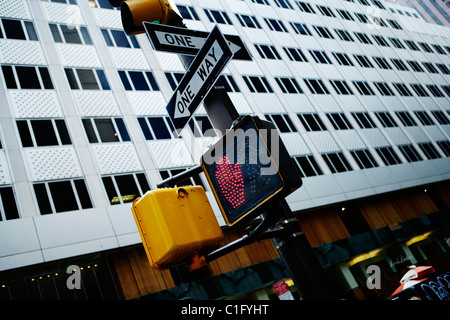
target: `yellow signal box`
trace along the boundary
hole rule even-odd
[[[204,255],[218,248],[224,237],[204,190],[202,186],[187,186],[176,188],[167,188],[148,191],[144,196],[133,201],[131,208],[148,258],[152,268],[159,270],[163,270],[179,264],[192,262],[191,267],[195,269],[204,265]]]

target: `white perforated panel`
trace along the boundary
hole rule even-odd
[[[281,133],[280,136],[288,151],[291,156],[310,154],[311,152],[302,138],[299,133]]]
[[[297,113],[316,112],[316,111],[306,95],[302,94],[284,94],[285,97],[289,103],[294,112]]]
[[[62,64],[65,66],[78,67],[83,67],[98,68],[102,67],[101,63],[96,50],[94,46],[87,46],[76,44],[57,44],[58,51],[60,55]]]
[[[57,97],[56,92],[48,90],[44,91],[28,90],[12,90],[9,92],[14,112],[16,118],[29,118],[52,117],[62,117],[63,115],[58,98]]]
[[[404,111],[405,109],[404,105],[403,104],[400,100],[399,98],[392,96],[384,96],[383,99],[386,105],[393,111]]]
[[[384,105],[382,103],[380,99],[376,96],[364,96],[364,101],[367,105],[368,109],[375,112],[378,111],[385,111],[386,109]]]
[[[12,183],[8,164],[4,150],[0,150],[0,185],[6,184],[10,184]]]
[[[264,113],[286,113],[286,111],[278,98],[275,94],[263,93],[253,93],[252,96],[255,100],[260,110]]]
[[[251,108],[247,101],[242,93],[237,93],[229,92],[228,94],[234,105],[239,114],[249,114],[254,113]]]
[[[75,91],[73,95],[80,111],[80,116],[116,116],[121,114],[117,103],[114,97],[112,92],[106,91]]]
[[[115,29],[122,29],[123,27],[121,21],[121,15],[120,10],[113,10],[97,8],[93,8],[92,11],[93,12],[99,26],[100,27],[110,28]]]
[[[183,140],[179,139],[174,140],[149,142],[148,141],[148,146],[150,150],[154,160],[157,168],[168,168],[189,166],[194,164],[192,157]]]
[[[315,95],[314,97],[317,103],[324,112],[341,112],[342,110],[339,106],[334,97],[330,95],[325,95],[321,94],[323,95]]]
[[[46,14],[48,21],[53,22],[66,24],[71,25],[78,25],[85,24],[84,20],[81,13],[80,8],[76,5],[71,5],[49,2],[39,1],[42,5],[44,13]]]
[[[46,64],[42,49],[40,43],[36,41],[7,40],[2,40],[0,43],[0,59],[1,63],[15,64],[36,65],[42,65]]]
[[[345,107],[348,111],[353,112],[365,112],[366,110],[358,99],[358,98],[352,95],[341,95],[339,97],[342,102],[343,107]]]
[[[354,130],[338,130],[336,133],[344,144],[347,149],[350,150],[361,149],[366,148],[365,144],[364,143],[361,139],[357,132]]]
[[[39,181],[77,177],[83,176],[82,170],[74,149],[72,146],[65,146],[63,147],[44,147],[24,149],[26,161],[30,170],[32,181]]]
[[[160,92],[126,92],[133,110],[136,115],[167,115],[167,112],[165,108],[167,104],[163,96]]]
[[[436,99],[439,105],[446,110],[450,110],[450,100],[448,98],[444,97],[436,97]]]
[[[186,71],[177,55],[171,54],[173,53],[157,52],[155,51],[154,53],[163,69],[169,71],[173,71],[185,73]]]
[[[428,133],[434,141],[437,141],[448,140],[448,139],[438,126],[427,126],[423,128],[428,132]],[[443,128],[446,129],[444,128],[450,129],[450,125],[444,125]]]
[[[250,75],[264,75],[263,73],[256,62],[252,61],[248,61],[234,60],[236,61],[232,61],[232,62],[239,71],[241,74]]]
[[[212,9],[223,10],[223,8],[220,3],[219,1],[211,0],[199,0],[199,3],[201,7],[208,8]]]
[[[389,144],[385,137],[382,134],[379,129],[375,128],[371,129],[362,129],[362,131],[364,135],[368,140],[370,144],[374,147],[380,147],[389,146]]]
[[[101,174],[121,173],[139,171],[143,170],[137,153],[133,144],[129,142],[125,143],[114,143],[93,145],[92,150]]]
[[[404,129],[408,131],[408,132],[412,137],[416,143],[418,143],[429,142],[430,140],[426,135],[423,130],[419,127],[407,127]]]
[[[408,108],[414,111],[423,111],[423,108],[418,100],[414,97],[402,97],[403,100],[406,106],[408,106]]]
[[[391,138],[393,142],[397,145],[409,144],[411,142],[410,141],[400,128],[396,127],[398,128],[385,128],[385,130],[390,138]]]
[[[317,148],[319,152],[323,153],[328,152],[333,152],[340,151],[340,149],[333,138],[330,133],[326,131],[321,131],[323,132],[308,132],[308,134],[311,139]]]
[[[267,63],[266,64],[267,68],[268,68],[270,73],[274,76],[282,76],[280,77],[291,75],[291,73],[285,62],[281,60],[268,60],[271,62]]]
[[[24,19],[31,19],[31,15],[28,6],[27,2],[24,0],[3,0],[1,1],[0,10],[0,16],[5,17],[17,18]]]
[[[112,47],[114,48],[109,48],[110,52],[110,56],[112,56],[114,61],[117,68],[122,69],[131,69],[150,70],[150,67],[144,55],[142,50],[138,49],[124,48],[118,48]]]

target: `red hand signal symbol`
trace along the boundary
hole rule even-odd
[[[222,191],[222,193],[225,198],[231,205],[233,209],[245,202],[244,183],[241,170],[239,164],[232,164],[226,155],[217,161],[216,166],[217,170],[215,173],[215,178],[217,179],[219,187]]]

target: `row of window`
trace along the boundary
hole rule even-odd
[[[348,160],[343,152],[333,152],[320,155],[332,173],[344,172],[353,170]],[[308,177],[322,175],[323,172],[317,162],[313,155],[306,155],[302,156],[297,156],[292,158],[299,168],[302,177]],[[357,150],[351,150],[350,154],[360,168],[365,169],[379,167],[374,157],[368,149],[361,149]],[[394,149],[390,146],[374,148],[377,154],[386,166],[403,163]],[[408,162],[414,162],[424,160],[416,148],[411,144],[407,144],[398,146],[399,150]],[[439,153],[432,143],[420,143],[418,148],[423,152],[427,159],[433,159],[440,158]],[[441,141],[438,144],[448,157],[450,153],[450,141]]]
[[[404,71],[425,72],[425,68],[430,74],[436,74],[440,72],[443,74],[450,74],[450,70],[447,65],[440,63],[422,62],[424,69],[417,61],[411,60],[406,60],[408,67],[402,59],[390,58],[391,62],[397,70]],[[275,47],[273,45],[255,44],[255,47],[262,58],[267,59],[282,60],[282,58]],[[304,62],[310,62],[300,48],[287,47],[283,47],[286,54],[291,61]],[[333,63],[324,50],[308,50],[310,55],[316,63],[323,64],[333,64]],[[350,66],[354,66],[353,62],[346,53],[331,52],[339,65]],[[366,55],[358,54],[353,54],[353,57],[361,67],[368,68],[374,68],[374,65]],[[381,69],[392,70],[392,67],[386,58],[374,56],[372,58],[377,66]]]
[[[34,147],[66,145],[71,145],[72,143],[65,121],[61,119],[29,119],[16,121],[22,147]],[[82,122],[88,141],[92,143],[126,142],[131,140],[124,122],[122,118],[83,118]],[[138,117],[137,119],[145,139],[149,141],[179,138],[169,117],[151,116],[153,117]],[[392,114],[386,111],[373,113],[381,124],[385,128],[398,127],[398,122],[407,127],[419,125],[408,111],[399,111],[394,113],[398,120],[395,120]],[[210,136],[217,136],[208,116],[195,115],[188,123],[191,130],[195,137]],[[425,126],[438,124],[445,125],[450,125],[449,117],[442,111],[432,111],[431,114],[435,120],[426,111],[415,111],[414,114],[421,124]],[[328,130],[318,113],[297,113],[298,118],[307,131],[324,131]],[[298,132],[288,114],[265,114],[266,119],[272,122],[281,133]],[[345,130],[354,128],[344,113],[326,113],[326,117],[335,130]],[[361,129],[377,128],[376,124],[368,112],[352,112],[352,116]]]
[[[68,179],[70,180],[51,181],[34,183],[33,188],[39,210],[41,215],[77,210],[93,208],[93,203],[84,179]],[[128,203],[150,190],[150,186],[144,173],[131,173],[126,174],[107,176],[101,178],[107,196],[111,205]],[[10,186],[0,187],[0,221],[20,218],[13,190]],[[343,152],[333,152],[320,155],[332,173],[344,172],[354,170]],[[294,163],[298,165],[302,177],[310,177],[324,174],[313,155],[293,156]],[[352,157],[361,169],[373,168],[379,166],[368,148],[349,151]],[[400,158],[391,146],[375,148],[375,150],[385,165],[393,165],[401,163]],[[399,145],[399,150],[409,163],[423,160],[417,149],[411,144]],[[431,143],[419,143],[419,147],[427,159],[435,159],[440,157],[439,153]],[[200,176],[196,175],[182,182],[177,186],[188,185],[198,185],[205,186]],[[182,172],[187,169],[159,170],[161,179],[166,179]],[[450,141],[441,141],[437,143],[450,157]]]
[[[274,93],[272,88],[265,76],[242,76],[250,91],[261,93]],[[275,80],[283,93],[297,94],[304,93],[295,77],[275,77]],[[322,79],[302,79],[312,94],[330,94],[329,90]],[[345,80],[329,80],[329,82],[338,95],[354,95],[353,91]],[[370,84],[366,81],[352,81],[352,83],[360,95],[369,96],[376,94]],[[450,97],[450,85],[441,85],[442,91],[437,85],[431,84],[425,85],[434,97],[444,97],[442,90]],[[396,95],[388,83],[384,82],[373,82],[373,84],[381,96],[394,96]],[[391,83],[400,96],[413,96],[412,92],[408,88],[404,83]],[[420,97],[428,97],[430,95],[423,85],[416,83],[411,83],[410,85],[413,91]]]
[[[86,27],[61,24],[50,23],[49,27],[55,42],[67,43],[84,44],[91,45],[92,41]],[[25,21],[9,19],[2,19],[2,23],[0,26],[0,38],[5,37],[9,39],[38,40],[32,21]],[[108,46],[140,48],[139,44],[134,37],[129,37],[121,30],[102,29],[101,31],[105,41]],[[410,40],[404,40],[408,47],[414,51],[420,51],[419,45],[424,52],[435,52],[439,54],[446,54],[445,50],[438,44],[431,44],[434,50],[426,43],[418,41],[419,46]],[[233,24],[225,11],[208,9],[204,9],[205,14],[212,23]],[[260,29],[262,28],[255,16],[236,14],[237,19],[243,27],[256,28]],[[387,27],[387,25],[382,18],[369,16],[361,13],[354,13],[358,20],[363,23],[375,23],[380,26]],[[289,32],[281,20],[267,18],[263,18],[271,31]],[[200,20],[193,7],[178,5],[180,12],[184,18],[189,19]],[[304,23],[290,22],[295,32],[299,34],[312,36],[312,33]],[[334,37],[326,27],[322,26],[312,26],[320,37],[334,39]],[[311,13],[316,13],[310,4],[296,0],[297,5],[302,12]],[[346,41],[354,41],[347,30],[334,29],[341,40]],[[336,17],[331,8],[321,5],[316,5],[322,15],[330,17]],[[361,43],[373,44],[366,34],[355,31],[355,35]],[[350,12],[341,9],[337,9],[338,14],[345,20],[355,21]],[[388,38],[395,48],[405,49],[405,47],[399,39],[390,37]],[[372,35],[377,43],[382,46],[390,46],[381,35]],[[393,29],[402,29],[396,20],[386,19]],[[284,5],[276,4],[283,7],[293,9],[291,3],[283,1]],[[445,46],[445,48],[450,54],[450,46]]]
[[[54,89],[53,84],[47,67],[1,65],[7,89]],[[111,90],[103,70],[95,69],[65,68],[64,70],[71,89],[76,90]],[[139,71],[119,70],[118,73],[125,90],[146,91],[159,91],[160,89],[151,71]],[[261,93],[274,92],[266,78],[261,76],[242,76],[250,91]],[[444,97],[444,93],[437,85],[431,84],[425,85],[428,91],[420,83],[411,83],[410,86],[419,97],[426,97],[431,95],[435,97]],[[295,78],[291,77],[275,77],[276,81],[283,93],[303,93],[303,91]],[[310,92],[314,94],[330,94],[329,90],[321,79],[303,79]],[[353,95],[354,93],[345,80],[328,80],[338,95]],[[219,80],[228,92],[240,92],[239,88],[231,75],[222,75]],[[376,95],[367,81],[351,81],[360,95]],[[382,96],[394,96],[395,94],[390,85],[384,82],[374,82],[374,86]],[[174,91],[177,84],[183,77],[183,73],[166,73],[167,80]],[[394,88],[400,96],[413,96],[411,91],[404,83],[392,83]],[[319,62],[329,63],[329,57],[322,51],[310,51],[315,60]],[[358,62],[362,65],[368,64],[372,66],[365,56],[354,55]],[[286,51],[292,56],[296,55],[300,58],[301,51],[286,47]],[[442,84],[441,88],[450,97],[450,86]],[[385,59],[374,57],[379,65],[387,63]],[[398,65],[402,60],[395,60]],[[269,47],[261,47],[261,50]]]

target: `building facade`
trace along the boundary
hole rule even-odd
[[[425,0],[427,1],[419,0],[387,0],[391,2],[408,6],[415,8],[421,17],[423,17],[426,21],[440,25],[449,27],[450,23],[450,12],[449,1],[435,0]],[[400,11],[396,11],[402,15],[403,13],[400,8]]]
[[[185,71],[177,55],[153,51],[146,35],[126,36],[122,29],[120,13],[105,0],[2,0],[0,11],[0,102],[0,299],[187,299],[218,299],[230,297],[273,298],[272,284],[289,276],[270,239],[240,249],[191,274],[184,266],[158,273],[149,267],[130,209],[130,202],[163,180],[197,164],[203,152],[219,138],[209,130],[212,126],[202,106],[179,136],[174,132],[165,107]],[[240,35],[253,57],[253,61],[232,61],[219,78],[240,114],[255,114],[274,123],[303,177],[303,186],[287,198],[339,297],[351,299],[385,298],[394,290],[407,264],[432,262],[438,270],[449,269],[448,210],[450,203],[450,39],[448,28],[425,22],[414,9],[375,0],[334,1],[260,0],[175,0],[188,28],[210,31],[216,23],[224,34]],[[187,183],[204,186],[228,243],[245,234],[245,225],[227,228],[202,173]],[[382,290],[369,290],[366,285],[366,265],[380,264],[383,274]],[[65,284],[73,265],[82,268],[82,290],[69,290]]]

